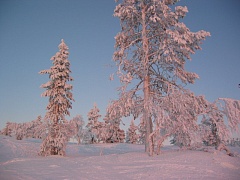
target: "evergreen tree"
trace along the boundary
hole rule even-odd
[[[134,124],[134,120],[132,120],[129,128],[128,129],[127,133],[128,135],[128,143],[136,144],[136,143],[138,140],[138,136],[136,130],[137,132],[138,127]]]
[[[68,48],[63,39],[58,47],[59,51],[51,58],[53,65],[50,69],[40,71],[40,74],[49,74],[49,81],[40,87],[47,89],[41,96],[49,97],[49,101],[45,118],[49,120],[50,126],[48,135],[42,144],[40,155],[65,155],[66,142],[68,138],[64,136],[66,136],[66,128],[64,124],[66,124],[65,115],[70,115],[69,109],[72,108],[72,101],[74,101],[71,90],[72,90],[72,85],[68,84],[67,85],[68,81],[72,81],[74,79],[70,75],[71,71],[70,70],[70,63],[68,59],[69,51],[68,53]]]
[[[91,109],[88,113],[88,120],[87,129],[88,127],[92,134],[92,143],[96,141],[99,141],[100,130],[101,128],[101,123],[97,120],[102,116],[99,114],[100,110],[98,108],[96,103],[94,103],[94,105],[93,109]]]
[[[211,34],[202,30],[195,33],[190,31],[181,20],[188,12],[187,7],[176,6],[173,11],[173,6],[178,0],[123,0],[115,7],[114,16],[120,18],[121,32],[116,35],[115,39],[116,41],[115,45],[114,60],[117,64],[118,68],[118,75],[122,84],[120,91],[120,96],[118,100],[112,102],[112,106],[108,110],[112,120],[115,117],[129,116],[131,113],[135,118],[142,117],[144,121],[146,133],[145,140],[145,151],[152,155],[150,152],[153,147],[153,136],[149,136],[153,133],[153,127],[154,113],[156,104],[160,104],[163,98],[167,97],[169,94],[184,90],[182,85],[193,83],[199,76],[195,73],[185,71],[185,65],[186,61],[191,59],[191,54],[200,49],[201,41]],[[164,113],[168,113],[169,110],[166,109]]]
[[[146,133],[145,128],[145,124],[142,117],[141,119],[140,117],[140,122],[138,126],[138,130],[140,134],[139,133],[138,143],[140,144],[144,144],[145,142],[145,135]]]
[[[108,112],[104,118],[104,121],[107,133],[107,137],[106,142],[110,143],[119,142],[124,142],[125,138],[125,134],[124,129],[123,131],[120,127],[121,119],[114,117],[116,118],[112,118],[112,117]],[[109,110],[109,107],[108,108]]]

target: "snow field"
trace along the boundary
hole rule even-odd
[[[209,148],[209,152],[184,150],[180,150],[175,146],[169,146],[163,147],[161,155],[150,157],[144,152],[144,146],[121,143],[117,144],[102,144],[80,145],[69,143],[67,147],[67,157],[55,156],[42,157],[37,155],[40,146],[41,140],[29,139],[18,141],[11,137],[0,136],[0,180],[9,180],[16,179],[23,180],[53,179],[72,180],[79,179],[84,180],[93,179],[122,179],[126,180],[135,179],[216,179],[239,179],[240,175],[240,147],[233,147],[232,150],[237,157],[231,157]]]

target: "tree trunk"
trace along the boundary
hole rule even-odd
[[[143,116],[145,123],[146,128],[145,143],[145,152],[150,153],[150,149],[153,148],[151,149],[155,148],[153,147],[154,146],[153,141],[153,137],[150,137],[150,135],[152,132],[152,121],[150,116],[148,104],[149,100],[149,76],[146,76],[144,80],[144,105]],[[152,145],[152,146],[151,148],[150,145]],[[148,154],[151,155],[153,154]]]
[[[143,88],[144,94],[144,103],[143,116],[145,123],[146,127],[145,146],[145,151],[148,153],[150,153],[150,148],[150,144],[154,146],[153,143],[154,142],[151,143],[149,142],[153,140],[149,136],[152,132],[152,122],[151,117],[149,111],[149,101],[150,89],[149,82],[150,84],[150,79],[148,71],[148,64],[149,62],[148,57],[149,51],[147,35],[146,16],[146,6],[143,1],[142,4],[142,33],[143,51],[143,55],[142,59],[144,70],[144,90]]]

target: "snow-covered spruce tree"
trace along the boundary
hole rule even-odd
[[[107,112],[107,113],[104,118],[104,121],[107,133],[107,137],[106,141],[107,143],[111,143],[120,142],[120,143],[124,142],[125,138],[125,131],[120,128],[121,119],[116,116],[113,116]],[[115,107],[111,105],[113,104],[109,104],[108,110],[109,112],[109,109]]]
[[[113,132],[112,135],[111,141],[109,142],[119,143],[123,143],[125,139],[125,131],[121,129],[120,128],[120,124],[118,125],[119,124],[114,124],[114,126],[110,126],[110,127],[114,128],[109,130],[112,132]]]
[[[176,6],[174,11],[173,6],[178,0],[119,0],[120,3],[115,7],[114,16],[120,18],[121,30],[116,36],[115,50],[113,58],[118,67],[118,75],[123,86],[119,89],[120,93],[119,100],[112,102],[112,108],[107,110],[113,120],[115,116],[128,116],[132,114],[134,118],[143,117],[146,127],[145,151],[150,153],[150,144],[154,145],[150,135],[153,131],[153,124],[154,118],[151,112],[155,111],[153,105],[160,103],[162,98],[167,97],[171,89],[183,89],[181,84],[193,83],[198,78],[197,74],[185,71],[185,65],[186,61],[191,59],[190,55],[195,53],[195,51],[201,49],[200,44],[206,37],[211,35],[207,32],[202,30],[195,33],[190,31],[181,20],[188,12],[187,7]],[[169,110],[166,109],[164,113]]]
[[[96,141],[99,141],[99,136],[101,127],[101,123],[99,122],[99,118],[102,116],[99,114],[100,110],[98,108],[96,103],[94,103],[94,108],[89,111],[87,117],[88,115],[88,120],[87,129],[88,127],[92,134],[92,143]]]
[[[40,71],[40,74],[49,74],[49,81],[41,86],[47,90],[41,95],[49,98],[49,102],[47,107],[47,111],[45,117],[45,119],[49,120],[50,126],[49,132],[47,137],[43,141],[40,152],[39,154],[44,156],[51,155],[65,155],[66,143],[68,139],[67,135],[68,131],[65,124],[69,123],[65,119],[65,115],[70,115],[69,109],[72,108],[72,101],[74,101],[71,90],[72,90],[72,85],[66,83],[69,81],[72,81],[73,79],[70,75],[71,71],[70,70],[70,63],[68,59],[69,54],[67,45],[65,43],[63,39],[58,47],[59,51],[51,58],[53,65],[50,69]]]
[[[145,125],[143,118],[140,118],[140,122],[138,126],[138,130],[139,134],[138,143],[140,144],[144,144],[145,142],[145,136],[146,132]]]
[[[16,139],[18,140],[22,140],[25,136],[26,138],[26,127],[24,123],[18,123],[16,129]]]
[[[128,129],[127,133],[128,137],[128,143],[136,144],[136,143],[138,140],[138,136],[136,130],[137,132],[138,127],[134,124],[134,120],[132,120],[129,128]]]

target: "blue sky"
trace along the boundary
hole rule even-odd
[[[67,119],[79,114],[83,116],[85,121],[87,121],[87,113],[93,106],[95,101],[100,109],[100,113],[104,116],[106,107],[110,100],[117,98],[117,94],[116,89],[119,85],[117,77],[114,81],[109,81],[109,75],[115,71],[116,67],[113,66],[112,57],[114,50],[114,36],[120,31],[119,20],[113,17],[113,12],[116,5],[114,0],[90,0],[86,1],[80,0],[52,0],[48,1],[32,0],[0,0],[0,57],[0,93],[1,97],[0,104],[0,129],[2,129],[7,121],[16,122],[25,122],[33,120],[39,115],[45,115],[48,98],[41,97],[40,94],[45,90],[40,88],[40,85],[48,81],[48,76],[38,74],[39,70],[48,69],[52,65],[50,59],[58,50],[58,46],[62,38],[69,48],[70,55],[69,59],[71,66],[73,81],[73,93],[75,100],[71,114]],[[211,36],[202,45],[203,51],[198,51],[192,57],[192,61],[187,63],[187,70],[197,73],[201,78],[193,85],[188,87],[198,95],[204,95],[209,101],[213,101],[219,97],[225,97],[239,99],[240,95],[240,88],[237,87],[240,82],[240,10],[240,1],[236,0],[198,0],[193,1],[187,0],[181,0],[177,5],[187,6],[189,11],[183,22],[194,32],[202,29],[210,32]]]

